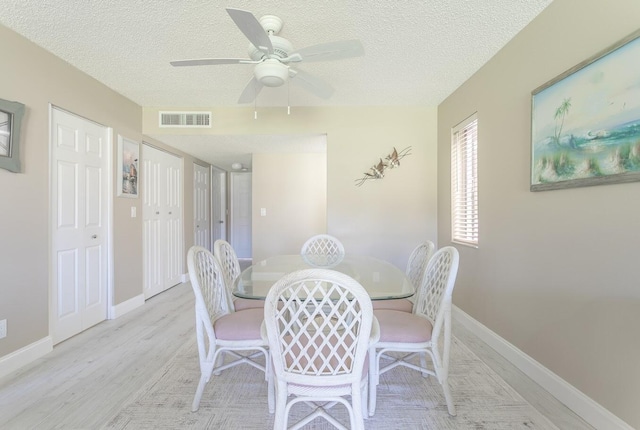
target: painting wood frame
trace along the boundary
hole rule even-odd
[[[123,197],[138,198],[139,156],[140,147],[138,142],[127,139],[119,135],[118,138],[118,175],[117,196]]]
[[[20,152],[20,135],[22,119],[25,112],[25,104],[0,99],[0,168],[1,168],[17,173],[21,173]]]
[[[531,191],[538,191],[616,183],[640,181],[640,86],[637,82],[640,78],[640,70],[637,66],[640,55],[640,29],[615,44],[532,91],[531,106]]]

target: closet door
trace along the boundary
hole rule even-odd
[[[142,163],[143,167],[143,218],[144,290],[145,300],[179,283],[182,271],[182,159],[147,145],[143,145]]]

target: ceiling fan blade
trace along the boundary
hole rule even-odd
[[[250,60],[252,59],[224,58],[211,58],[209,59],[199,59],[181,60],[171,61],[170,64],[177,67],[186,66],[218,65],[231,64],[256,64],[261,61]]]
[[[334,92],[333,87],[324,81],[308,73],[298,69],[292,72],[292,82],[298,84],[310,92],[324,99],[329,99]]]
[[[345,40],[343,41],[330,42],[311,46],[297,50],[291,53],[288,57],[299,55],[304,62],[324,61],[335,60],[364,56],[364,48],[362,44],[359,40]]]
[[[253,14],[250,12],[238,9],[226,8],[228,13],[238,27],[255,47],[261,51],[269,54],[273,54],[273,47],[269,37],[262,26]]]
[[[250,103],[254,101],[258,93],[263,89],[263,84],[254,77],[248,82],[238,100],[238,104]]]

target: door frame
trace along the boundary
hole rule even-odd
[[[106,158],[107,170],[106,174],[107,186],[106,210],[107,214],[106,220],[107,235],[106,233],[107,265],[106,271],[107,279],[107,319],[112,319],[116,317],[113,304],[114,290],[114,277],[113,220],[113,136],[113,128],[86,117],[70,111],[49,102],[48,107],[48,176],[48,223],[47,227],[48,235],[47,251],[48,257],[48,284],[49,298],[48,303],[49,319],[49,337],[53,340],[52,328],[54,324],[53,300],[55,296],[53,289],[55,281],[53,277],[54,272],[53,261],[53,223],[54,219],[53,208],[53,199],[54,195],[53,184],[53,158],[52,151],[53,140],[51,135],[53,110],[57,110],[93,123],[105,128],[107,134],[106,147]]]

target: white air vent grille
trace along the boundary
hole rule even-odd
[[[211,112],[173,112],[161,111],[159,113],[160,121],[159,126],[162,127],[191,128],[211,128]]]

